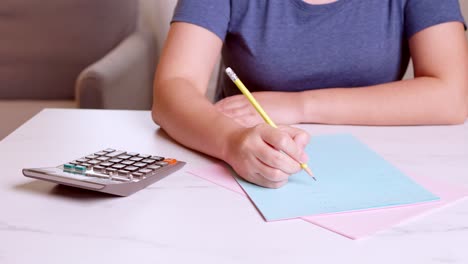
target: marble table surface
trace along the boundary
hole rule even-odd
[[[61,264],[84,263],[315,263],[378,263],[382,264],[407,263],[468,263],[468,199],[464,200],[402,223],[365,239],[354,241],[300,220],[295,220],[266,223],[248,200],[232,192],[190,175],[185,171],[214,163],[213,159],[180,146],[154,124],[148,111],[86,110],[45,109],[0,143],[0,264],[33,263]],[[351,133],[405,172],[468,187],[468,123],[457,126],[377,127],[300,125],[314,135],[332,133]],[[129,197],[120,198],[22,177],[21,168],[54,166],[107,147],[152,154],[160,154],[186,161],[186,167],[174,174]]]

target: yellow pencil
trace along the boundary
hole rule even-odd
[[[275,124],[267,114],[249,91],[238,77],[231,68],[228,67],[225,71],[226,73],[229,77],[240,90],[247,98],[252,105],[265,121],[266,123],[275,128],[277,128],[276,124]],[[302,163],[298,161],[302,169],[306,171],[315,181],[316,179],[312,172],[306,163]]]

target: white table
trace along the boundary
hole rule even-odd
[[[0,173],[0,263],[46,263],[50,264],[93,263],[326,263],[425,263],[468,263],[468,203],[466,199],[460,202],[407,222],[363,240],[354,241],[300,220],[266,223],[248,200],[234,193],[188,174],[184,171],[213,163],[212,159],[182,147],[173,141],[153,123],[149,111],[115,111],[47,109],[37,115],[0,143],[0,161],[2,169]],[[468,186],[468,123],[460,126],[418,127],[363,127],[306,125],[302,127],[314,134],[345,132],[353,134],[405,172],[448,181],[457,184]],[[119,198],[52,184],[23,177],[20,169],[26,167],[54,166],[106,147],[174,157],[188,162],[182,170],[129,197]]]

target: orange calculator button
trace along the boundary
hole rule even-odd
[[[169,164],[173,164],[177,163],[177,160],[175,159],[167,158],[163,160],[165,161],[163,162],[167,162]]]

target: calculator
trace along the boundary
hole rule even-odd
[[[160,156],[117,150],[108,148],[55,167],[37,168],[27,168],[23,169],[24,176],[37,179],[80,188],[121,196],[128,196],[158,181],[183,167],[187,163],[172,158],[168,158]]]

